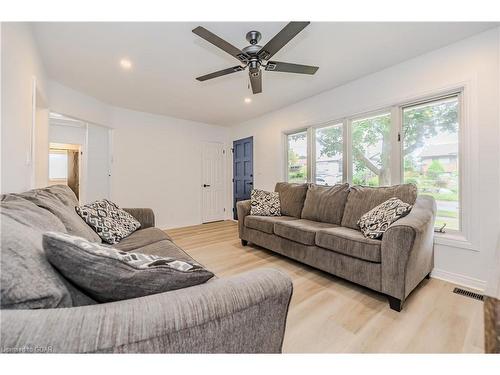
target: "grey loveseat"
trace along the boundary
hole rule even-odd
[[[417,196],[416,186],[409,184],[375,188],[343,184],[327,187],[310,184],[300,184],[278,183],[274,189],[280,193],[281,212],[283,216],[276,217],[250,216],[250,200],[237,202],[237,210],[240,238],[244,246],[249,242],[276,252],[311,266],[385,294],[389,297],[390,308],[401,312],[404,301],[415,287],[426,277],[428,277],[433,267],[433,230],[436,207],[434,199],[428,196]],[[406,202],[414,205],[410,213],[392,224],[384,234],[381,240],[365,238],[357,226],[357,222],[362,215],[391,197],[397,197]]]
[[[65,279],[46,260],[41,243],[42,234],[47,231],[63,231],[95,241],[101,240],[77,215],[74,208],[78,203],[70,188],[60,185],[19,194],[1,195],[1,352],[58,352],[81,353],[109,352],[150,353],[204,353],[225,352],[236,353],[263,352],[268,353],[281,351],[292,285],[287,276],[275,270],[263,269],[227,278],[214,279],[201,285],[145,297],[104,304],[98,304]],[[141,228],[115,246],[123,250],[191,259],[185,252],[173,243],[166,233],[154,227],[154,215],[151,209],[126,209],[141,222]]]

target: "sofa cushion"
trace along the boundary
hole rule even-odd
[[[185,261],[199,263],[173,242],[170,240],[164,240],[147,245],[136,250],[134,252],[164,257],[169,257]]]
[[[340,225],[341,223],[345,206],[349,192],[349,184],[346,183],[342,184],[337,184],[333,186],[319,186],[314,184],[310,184],[308,189],[301,216],[304,219]]]
[[[390,199],[377,206],[362,216],[358,222],[358,224],[364,236],[372,239],[381,238],[390,225],[394,222],[408,214],[412,208],[412,205],[406,203],[397,198],[390,198]]]
[[[341,226],[353,229],[359,229],[357,223],[361,217],[361,216],[380,204],[391,198],[395,197],[400,199],[404,202],[413,205],[415,202],[417,195],[417,187],[413,184],[404,184],[386,187],[378,187],[352,186],[349,191],[347,202],[345,207]]]
[[[333,224],[317,222],[304,219],[299,219],[297,220],[288,221],[280,222],[276,222],[274,226],[274,233],[281,237],[282,237],[307,245],[315,245],[315,240],[316,234],[318,230],[326,228],[333,228],[338,226]]]
[[[1,253],[0,258],[1,296],[0,301],[2,309],[31,309],[69,307],[73,305],[71,294],[66,286],[62,276],[50,265],[45,256],[42,245],[42,232],[53,230],[65,231],[63,224],[53,214],[18,196],[12,195],[3,195],[1,199],[0,213],[1,229]]]
[[[297,218],[288,216],[270,217],[272,216],[245,216],[245,226],[254,229],[271,234],[275,233],[274,232],[274,225],[276,222],[280,222],[294,220],[298,220]]]
[[[127,212],[121,209],[114,203],[106,199],[102,199],[88,204],[76,207],[77,214],[95,231],[104,242],[111,244],[119,243],[123,239],[130,235],[140,227],[140,222]]]
[[[284,216],[290,216],[300,218],[307,192],[308,188],[308,184],[304,183],[305,184],[292,183],[280,182],[275,185],[275,191],[279,193],[281,206],[281,214]]]
[[[323,248],[361,259],[373,262],[381,263],[381,240],[366,238],[360,231],[344,227],[335,227],[337,228],[322,229],[318,230],[316,237],[316,245]]]
[[[95,231],[87,225],[76,212],[75,208],[79,203],[73,191],[67,185],[55,185],[41,189],[36,189],[20,194],[20,196],[49,211],[57,217],[62,222],[68,233],[74,235],[82,237],[90,241],[97,242],[101,242],[100,238]]]
[[[129,251],[136,250],[154,243],[165,240],[172,240],[163,230],[153,227],[144,229],[140,229],[136,231],[129,236],[125,238],[120,242],[113,245],[113,247],[123,251]]]
[[[80,237],[72,236],[65,233],[48,232],[43,235],[43,246],[49,262],[75,284],[88,293],[91,297],[100,302],[107,302],[135,298],[197,285],[205,282],[215,275],[207,270],[197,263],[178,259],[171,257],[164,257],[136,252],[124,252],[109,246],[90,242]]]

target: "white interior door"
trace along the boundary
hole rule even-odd
[[[222,143],[209,142],[203,143],[202,156],[202,219],[203,223],[224,220],[225,216],[225,195],[224,172],[224,147]]]
[[[90,202],[105,198],[110,199],[111,160],[110,139],[110,128],[88,123],[87,128],[86,172],[85,186],[86,184],[86,192],[85,201]]]

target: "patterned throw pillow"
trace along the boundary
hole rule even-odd
[[[251,193],[251,208],[250,215],[261,216],[281,216],[279,192],[269,192],[262,190],[257,189],[253,189]]]
[[[412,205],[408,204],[397,198],[390,198],[363,215],[357,223],[365,237],[374,239],[381,238],[386,230],[392,223],[405,216],[410,212]]]
[[[121,209],[114,203],[105,199],[85,205],[76,207],[76,211],[81,218],[100,236],[103,241],[112,244],[116,244],[139,228],[140,224],[132,215]]]
[[[192,286],[203,283],[215,275],[195,262],[139,253],[121,251],[110,246],[88,241],[80,237],[58,232],[48,232],[43,235],[43,248],[49,262],[63,275],[91,297],[99,302],[107,302],[134,298]]]

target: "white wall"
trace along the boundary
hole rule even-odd
[[[167,228],[201,224],[201,144],[205,141],[227,143],[227,128],[134,111],[113,107],[59,84],[50,82],[49,87],[52,111],[112,128],[112,160],[111,199],[122,207],[150,207],[155,210],[157,225],[162,228]],[[229,204],[226,211],[230,211]]]
[[[28,162],[28,157],[31,150],[32,102],[32,93],[33,77],[36,77],[38,91],[40,95],[46,97],[46,76],[29,25],[24,23],[2,23],[1,41],[2,55],[1,71],[2,79],[2,98],[1,104],[2,108],[1,123],[1,192],[18,192],[31,189],[35,184],[34,162]],[[42,168],[48,168],[44,160]],[[37,175],[43,172],[37,171]]]
[[[112,198],[120,205],[130,207],[152,207],[156,210],[158,227],[165,228],[192,225],[201,223],[201,190],[202,162],[201,158],[202,142],[211,141],[226,143],[226,128],[120,109],[116,109],[113,114],[113,159]]]
[[[499,207],[499,154],[500,144],[498,135],[499,115],[499,29],[494,29],[349,83],[261,117],[245,122],[231,129],[231,140],[254,136],[254,183],[257,188],[273,189],[276,182],[284,180],[284,155],[283,132],[329,121],[364,112],[465,84],[468,109],[467,125],[470,129],[470,177],[474,190],[471,204],[475,220],[471,223],[473,243],[463,245],[472,249],[462,248],[462,242],[451,241],[435,246],[435,266],[434,275],[483,289],[487,274],[488,261],[494,252],[500,226],[498,211],[491,207]]]

